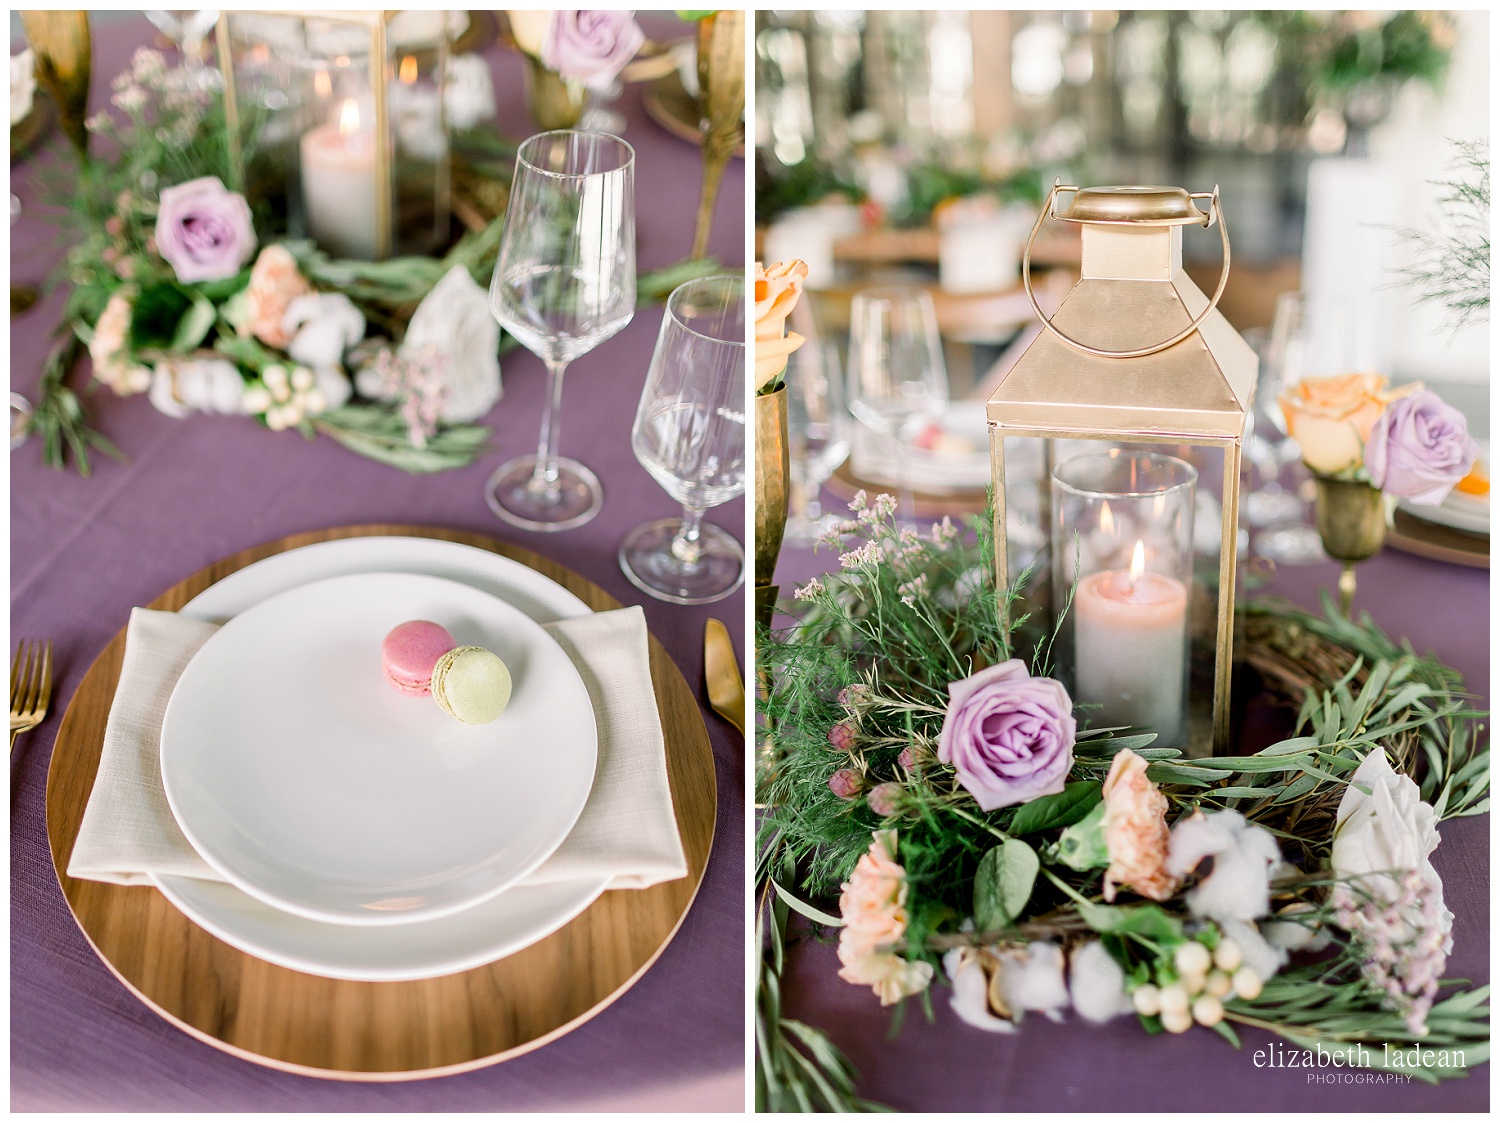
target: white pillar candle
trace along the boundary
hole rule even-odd
[[[344,101],[337,121],[313,128],[303,135],[300,146],[302,195],[309,233],[322,249],[334,256],[370,260],[377,256],[377,178],[376,140],[372,130],[361,127],[359,105],[352,99]]]
[[[1144,572],[1144,546],[1138,542],[1130,570],[1103,570],[1079,581],[1073,607],[1076,623],[1076,702],[1099,705],[1090,718],[1094,726],[1130,726],[1158,733],[1160,746],[1179,747],[1185,734],[1184,692],[1188,594],[1184,583],[1164,574]]]

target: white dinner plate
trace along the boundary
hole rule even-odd
[[[419,574],[389,573],[346,576],[315,582],[276,595],[229,620],[193,657],[175,687],[163,720],[161,766],[168,803],[189,841],[218,873],[250,896],[300,916],[344,925],[385,925],[429,920],[471,907],[505,889],[540,865],[567,836],[587,800],[598,750],[588,692],[567,654],[542,628],[515,607],[466,585]],[[412,698],[391,689],[380,669],[380,640],[396,623],[429,618],[447,626],[459,643],[485,646],[505,660],[515,680],[511,703],[496,722],[467,726],[444,714],[431,698]]]
[[[401,981],[437,977],[490,963],[545,938],[585,910],[607,887],[608,879],[513,887],[475,907],[430,921],[374,928],[355,928],[309,920],[268,906],[231,885],[175,876],[153,876],[153,881],[172,904],[198,925],[240,950],[277,965],[322,976],[357,981]],[[271,596],[314,580],[362,572],[402,571],[440,576],[459,581],[510,602],[540,624],[585,615],[592,611],[579,598],[537,571],[489,551],[436,539],[401,537],[371,537],[323,542],[277,554],[236,571],[197,595],[181,611],[184,616],[222,623]]]
[[[1490,529],[1490,495],[1475,496],[1453,489],[1440,505],[1418,505],[1404,499],[1397,502],[1401,509],[1415,518],[1475,534],[1488,536]],[[1482,441],[1479,462],[1488,472],[1489,462],[1489,447],[1487,441]]]

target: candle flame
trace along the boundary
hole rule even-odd
[[[418,67],[415,57],[408,55],[403,58],[400,64],[398,77],[400,82],[405,85],[411,85],[415,83],[418,75]]]
[[[1107,502],[1101,504],[1101,511],[1099,523],[1100,529],[1104,534],[1112,536],[1115,534],[1115,524],[1111,510]]]
[[[360,127],[360,118],[357,102],[353,99],[348,99],[343,103],[340,114],[339,127],[340,136],[346,137],[358,132]]]
[[[314,79],[315,94],[320,98],[329,98],[332,93],[331,77],[326,69],[320,69],[315,72]]]
[[[1132,589],[1143,574],[1145,567],[1144,546],[1142,540],[1138,540],[1133,553],[1129,571],[1130,583]]]

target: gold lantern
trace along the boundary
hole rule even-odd
[[[379,260],[396,253],[428,254],[445,245],[449,234],[450,178],[444,88],[450,42],[446,11],[334,11],[304,12],[244,10],[223,13],[216,27],[235,186],[254,201],[268,201],[293,236],[309,236],[333,257]]]
[[[1008,507],[1012,529],[1030,504],[1036,541],[1050,540],[1057,672],[1096,725],[1125,726],[1158,732],[1158,743],[1198,755],[1228,751],[1240,460],[1257,372],[1257,356],[1216,309],[1229,274],[1230,250],[1218,190],[1197,193],[1170,187],[1078,187],[1054,185],[1032,231],[1023,260],[1024,285],[1044,328],[998,385],[987,404],[995,498],[997,589],[1009,589],[1017,543],[1007,543]],[[1081,278],[1050,318],[1032,294],[1029,272],[1031,245],[1048,217],[1082,227]],[[1211,300],[1184,274],[1181,262],[1183,228],[1219,225],[1223,273]],[[1193,516],[1200,511],[1199,551],[1215,505],[1193,500],[1195,487],[1208,492],[1221,484],[1216,558],[1195,565]],[[1036,479],[1006,485],[1006,456],[1015,462],[1020,451],[1039,467]],[[1066,211],[1055,210],[1064,194],[1073,196]]]

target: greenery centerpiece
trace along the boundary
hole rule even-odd
[[[1027,612],[1027,574],[1010,590],[993,589],[991,519],[973,518],[967,531],[944,519],[926,538],[896,527],[891,499],[859,494],[825,541],[840,552],[838,570],[795,591],[795,626],[758,635],[758,657],[769,678],[757,790],[759,936],[757,1105],[764,1110],[861,1109],[851,1069],[823,1033],[782,1013],[781,976],[792,913],[838,939],[840,976],[892,1005],[914,996],[927,1005],[941,985],[958,1017],[980,1030],[1015,1033],[1028,1012],[1100,1023],[1130,1016],[1148,1033],[1213,1032],[1238,1047],[1238,1026],[1267,1030],[1304,1049],[1340,1049],[1364,1066],[1398,1069],[1421,1081],[1456,1077],[1488,1057],[1488,989],[1443,978],[1453,922],[1430,859],[1439,821],[1488,811],[1488,748],[1459,674],[1325,603],[1321,616],[1265,600],[1241,607],[1244,656],[1274,700],[1296,713],[1292,734],[1258,751],[1195,759],[1132,729],[1100,728],[1049,674],[1052,639]]]

